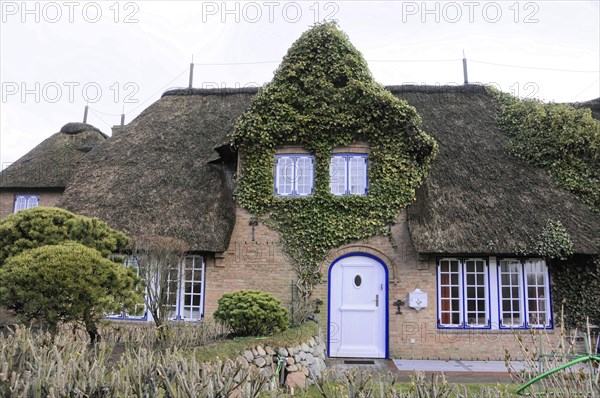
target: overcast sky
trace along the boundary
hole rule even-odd
[[[120,114],[124,111],[126,124],[170,88],[188,86],[190,61],[194,61],[194,87],[240,87],[261,85],[271,80],[274,71],[292,43],[316,21],[335,19],[366,59],[376,80],[384,84],[463,84],[462,58],[464,49],[468,62],[469,81],[492,84],[506,92],[558,102],[586,101],[600,96],[600,7],[598,1],[315,1],[203,1],[91,1],[1,1],[0,50],[0,79],[2,86],[0,117],[0,162],[3,169],[69,122],[82,121],[86,101],[90,107],[88,122],[110,135],[112,125],[120,124]]]

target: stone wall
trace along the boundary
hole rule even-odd
[[[250,366],[256,369],[267,377],[272,377],[278,367],[278,360],[282,359],[282,371],[285,376],[285,385],[292,387],[305,387],[309,379],[309,375],[320,377],[326,366],[325,361],[325,344],[319,327],[319,333],[315,336],[311,337],[305,342],[293,346],[281,347],[264,346],[258,345],[250,349],[246,350],[238,356],[237,362],[244,366]]]

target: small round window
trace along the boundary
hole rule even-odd
[[[362,282],[362,280],[361,276],[357,274],[354,279],[354,283],[355,287],[360,287]]]

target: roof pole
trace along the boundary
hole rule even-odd
[[[84,109],[84,112],[83,123],[87,123],[87,118],[89,105],[88,107],[87,103]]]
[[[463,66],[464,84],[466,85],[468,84],[468,80],[467,65],[467,61],[464,50],[463,51]]]
[[[193,85],[193,70],[194,66],[193,59],[193,54],[192,57],[192,61],[190,64],[189,82],[189,89],[192,89]]]
[[[121,121],[120,125],[123,126],[124,126],[125,116],[124,109],[124,105],[123,107],[121,117]]]

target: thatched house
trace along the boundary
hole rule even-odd
[[[19,210],[37,206],[55,206],[59,199],[76,167],[77,162],[94,147],[104,142],[107,136],[95,127],[85,123],[68,123],[62,127],[60,131],[52,135],[14,163],[0,173],[0,220]]]
[[[383,236],[351,243],[334,251],[322,266],[323,282],[314,293],[327,310],[331,286],[327,279],[331,265],[345,258],[363,257],[385,266],[386,290],[384,354],[365,354],[369,356],[435,357],[448,358],[457,356],[456,349],[460,346],[460,357],[502,358],[504,346],[513,345],[512,328],[540,327],[554,329],[548,270],[543,259],[522,257],[520,247],[539,235],[548,219],[560,221],[570,234],[576,255],[596,255],[600,253],[600,217],[569,193],[557,187],[547,173],[506,153],[507,136],[497,127],[498,102],[481,86],[447,87],[395,86],[386,89],[415,107],[423,119],[423,128],[439,142],[440,150],[423,185],[418,189],[415,203],[399,214],[390,239]],[[263,224],[251,222],[251,215],[235,204],[231,176],[238,165],[224,146],[236,120],[248,106],[257,90],[191,90],[168,91],[117,135],[85,157],[64,194],[61,207],[90,216],[97,216],[132,235],[148,231],[187,240],[192,254],[202,259],[201,301],[195,314],[186,297],[191,291],[181,291],[181,318],[194,319],[212,314],[222,293],[248,287],[274,292],[284,303],[291,303],[290,282],[298,279],[282,248],[280,235]],[[408,297],[417,287],[427,295],[427,306],[417,312],[408,308]],[[509,299],[502,296],[502,279],[516,281]],[[524,284],[534,273],[539,281],[528,294],[526,303]],[[339,325],[329,325],[330,341],[341,331]],[[397,299],[407,303],[397,316]],[[479,282],[469,286],[471,275]],[[471,297],[468,288],[477,291]]]
[[[521,161],[506,151],[507,137],[498,126],[499,102],[484,87],[470,85],[459,87],[394,86],[385,88],[396,98],[408,101],[422,117],[422,128],[439,144],[439,153],[423,183],[416,191],[416,200],[389,224],[389,234],[354,240],[334,248],[320,265],[321,279],[310,299],[321,303],[320,321],[327,330],[328,355],[335,357],[461,358],[504,359],[504,347],[516,348],[514,329],[545,329],[553,335],[555,324],[548,259],[526,253],[528,245],[535,242],[551,221],[560,222],[572,240],[574,254],[584,261],[600,254],[600,217],[571,194],[557,187],[545,171]],[[193,321],[212,315],[222,293],[248,288],[271,291],[286,305],[294,306],[297,297],[291,287],[299,278],[283,242],[286,238],[238,205],[233,175],[244,172],[238,154],[249,155],[228,145],[237,120],[251,105],[259,90],[170,90],[125,127],[79,161],[58,205],[71,211],[101,218],[132,236],[152,234],[182,239],[190,247],[188,259],[180,265],[177,291],[171,296],[174,318]],[[292,144],[276,148],[271,184],[274,196],[288,191],[300,203],[312,194],[312,180],[305,177],[312,163],[297,164],[312,156],[309,149]],[[370,161],[370,142],[366,140],[332,150],[331,159]],[[358,161],[346,179],[335,178],[342,185],[364,170],[356,193],[346,184],[346,193],[369,194],[369,172]],[[281,173],[304,170],[303,179],[281,180]],[[336,196],[345,190],[334,185],[332,181],[322,185]],[[294,168],[277,167],[288,161]]]

